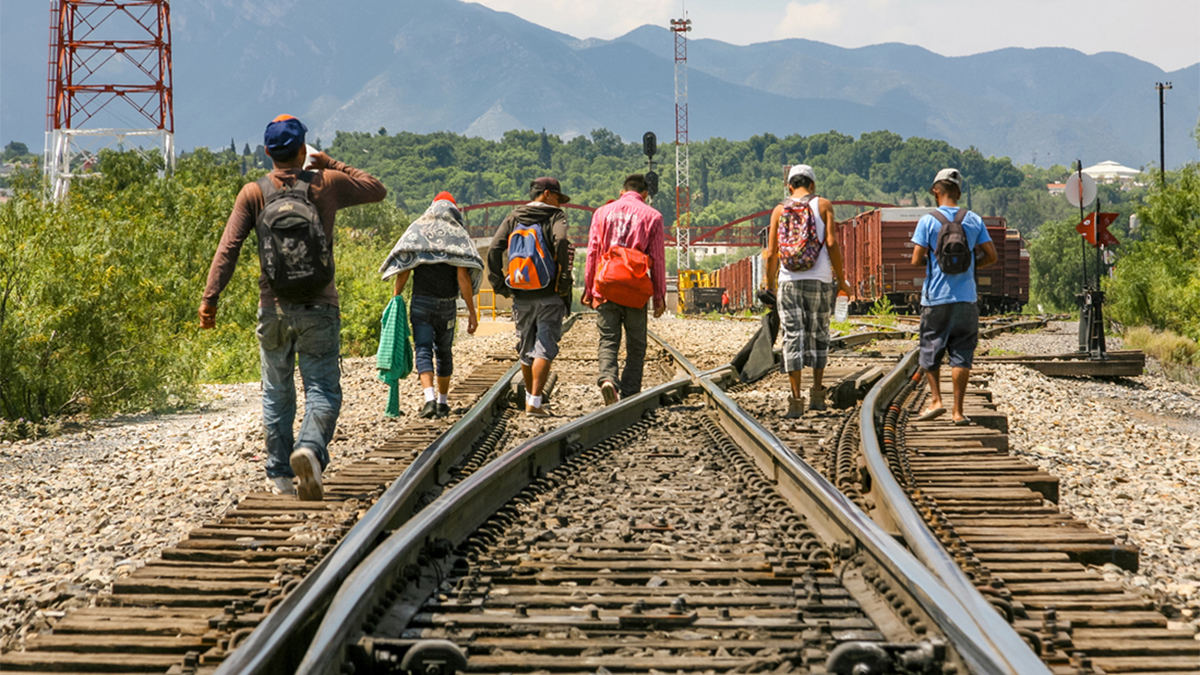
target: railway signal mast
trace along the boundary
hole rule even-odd
[[[114,145],[124,149],[126,142],[148,157],[162,157],[162,172],[174,168],[174,121],[169,0],[51,0],[46,146],[44,166],[54,200],[65,198],[72,178],[99,174],[84,173],[94,167],[96,152]]]
[[[686,18],[686,12],[684,18],[670,20],[671,30],[675,36],[675,76],[676,160],[675,164],[676,184],[676,232],[677,270],[690,269],[690,175],[688,125],[687,39],[687,32],[691,31],[692,20]]]

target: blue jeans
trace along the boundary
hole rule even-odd
[[[289,461],[292,451],[303,445],[314,450],[324,470],[329,461],[327,446],[333,437],[342,401],[340,381],[340,314],[337,307],[322,302],[305,305],[283,305],[259,308],[257,334],[260,345],[263,397],[263,419],[268,457],[266,467],[268,477],[294,477]],[[305,411],[298,438],[293,441],[293,427],[296,410],[294,373],[297,357],[306,397]]]
[[[434,372],[437,377],[450,377],[453,373],[452,347],[455,335],[457,306],[455,298],[438,298],[414,295],[409,306],[414,348],[414,363],[417,373]]]

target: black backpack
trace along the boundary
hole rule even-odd
[[[276,188],[268,176],[258,181],[264,200],[264,206],[256,221],[259,254],[261,267],[271,289],[279,299],[293,303],[304,303],[320,295],[334,279],[334,259],[321,222],[319,213],[309,197],[309,191],[314,173],[302,172],[292,187]]]
[[[947,219],[940,209],[936,209],[931,213],[941,224],[934,253],[939,267],[944,274],[952,275],[965,273],[970,270],[973,254],[962,224],[968,209],[960,207],[953,221]]]

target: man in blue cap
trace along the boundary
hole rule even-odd
[[[201,329],[214,328],[219,297],[233,275],[242,245],[251,231],[258,228],[261,267],[257,335],[260,347],[267,474],[279,494],[298,494],[304,500],[323,500],[322,473],[329,461],[328,446],[334,434],[342,400],[340,381],[340,318],[338,293],[333,277],[332,251],[336,210],[340,208],[384,200],[387,190],[376,178],[318,152],[308,154],[305,139],[307,129],[297,118],[282,114],[265,127],[264,145],[275,166],[261,181],[246,184],[239,193],[212,262],[199,311]],[[296,401],[294,372],[297,357],[306,395],[304,416],[298,437],[292,438]],[[291,227],[281,236],[270,225],[289,218]],[[312,234],[307,238],[293,238],[297,232]],[[292,283],[298,278],[308,285]]]

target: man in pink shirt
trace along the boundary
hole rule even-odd
[[[621,397],[634,395],[641,390],[647,339],[647,312],[645,299],[631,301],[643,289],[652,296],[655,319],[663,314],[666,304],[666,282],[663,219],[661,213],[648,204],[649,188],[643,174],[631,174],[626,179],[620,197],[597,210],[594,214],[589,232],[583,303],[596,309],[598,313],[597,324],[600,335],[599,350],[599,385],[606,405],[610,405]],[[625,282],[630,288],[621,287],[621,298],[606,298],[601,289],[608,284]],[[617,373],[622,327],[625,332],[627,357],[623,372]],[[610,257],[609,269],[626,271],[598,274],[601,260],[611,253],[620,254],[617,258]]]

